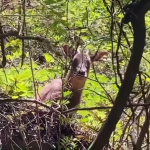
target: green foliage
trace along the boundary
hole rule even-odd
[[[76,143],[76,142],[79,140],[75,138],[63,137],[65,138],[61,139],[61,144],[63,145],[63,149],[64,148],[67,150],[73,149],[73,150],[77,148]]]
[[[45,0],[41,2],[40,0],[35,0],[32,2],[36,3],[36,7],[32,9],[26,9],[26,16],[25,20],[26,22],[27,36],[40,36],[45,37],[57,44],[54,46],[60,46],[69,41],[65,40],[70,36],[75,35],[79,35],[86,45],[87,48],[93,53],[97,50],[113,51],[116,52],[118,41],[118,37],[120,30],[118,26],[114,23],[113,35],[111,35],[111,18],[102,0],[72,0],[68,1],[62,0]],[[22,41],[11,37],[5,45],[6,50],[8,51],[6,55],[8,62],[6,68],[0,70],[0,89],[9,94],[12,98],[23,97],[34,98],[34,85],[40,91],[46,82],[49,82],[50,80],[61,76],[63,71],[62,68],[62,62],[60,59],[53,56],[49,47],[43,46],[40,42],[30,41],[29,42],[25,41],[25,57],[23,66],[21,66],[22,58]],[[116,84],[121,85],[121,83],[118,75],[115,75],[118,65],[115,61],[113,66],[111,61],[101,62],[95,63],[95,71],[91,70],[83,94],[83,100],[80,107],[112,106],[112,103],[115,99],[119,89]],[[78,113],[83,118],[75,120],[86,129],[92,130],[96,134],[98,132],[102,124],[106,119],[109,113],[109,110],[96,110],[92,111],[78,111]],[[126,70],[131,54],[126,40],[123,36],[121,42],[119,51],[124,54],[119,54],[120,64],[120,71],[123,75]],[[1,18],[4,25],[7,24],[17,29],[18,28],[18,17],[15,15],[19,15],[18,10],[19,6],[17,4],[14,10],[6,10],[2,12]],[[150,75],[150,71],[149,62],[144,59],[143,58],[140,67],[140,71],[144,72],[148,75]],[[122,133],[123,122],[121,119],[117,126],[114,138],[118,140]],[[74,150],[76,147],[74,139],[69,139],[66,137],[61,141],[66,146],[71,146]],[[33,55],[37,55],[41,53],[41,50],[46,62],[41,65],[34,60]],[[133,35],[131,30],[126,26],[124,26],[124,30],[131,45],[133,44]],[[115,21],[120,22],[123,17],[123,13],[118,13],[119,6],[115,5]],[[149,46],[146,46],[144,56],[146,59],[150,60]],[[147,27],[150,27],[149,14],[145,18]],[[137,77],[134,87],[139,87],[139,78]],[[150,30],[149,28],[147,31],[147,40],[149,40]],[[146,82],[150,83],[150,76],[146,76]],[[70,92],[64,92],[64,97],[69,96]],[[111,6],[111,1],[106,1],[109,7]],[[19,21],[23,23],[23,16]],[[123,5],[128,1],[122,1]],[[68,30],[68,29],[75,28],[75,30]],[[145,76],[143,74],[142,79],[144,80]],[[78,28],[83,28],[82,30]],[[23,12],[21,12],[22,16]]]
[[[37,5],[36,9],[26,9],[26,20],[27,36],[37,35],[39,36],[41,35],[53,40],[55,42],[59,42],[59,46],[63,43],[70,33],[70,35],[76,34],[76,35],[80,34],[82,39],[86,44],[88,49],[93,53],[98,49],[103,49],[107,51],[111,50],[111,44],[109,40],[106,39],[109,37],[109,26],[110,20],[108,17],[109,13],[101,0],[90,1],[84,0],[69,1],[69,2],[62,0],[44,0],[41,5],[41,1],[37,0],[38,1],[34,1]],[[34,98],[34,87],[36,85],[37,89],[40,91],[44,85],[44,83],[54,78],[61,76],[62,71],[62,67],[58,61],[57,57],[55,60],[50,54],[48,47],[44,47],[44,50],[43,54],[46,60],[46,62],[43,67],[38,64],[32,58],[32,64],[31,66],[29,51],[30,51],[34,54],[38,53],[43,50],[42,48],[38,48],[37,44],[30,40],[30,44],[25,41],[26,50],[24,62],[23,66],[21,66],[22,48],[22,41],[14,38],[10,38],[8,43],[6,43],[6,48],[11,49],[11,53],[7,53],[7,59],[11,62],[6,69],[0,69],[0,82],[2,90],[7,92],[10,96],[15,97],[27,97]],[[101,73],[105,64],[101,63],[96,66],[100,66],[96,71],[96,77],[93,71],[90,72],[89,79],[86,84],[85,89],[83,93],[83,102],[80,107],[91,107],[98,106],[111,105],[106,94],[106,90],[114,98],[118,90],[115,84],[107,84],[115,82],[114,78],[110,78],[109,75]],[[100,127],[99,125],[107,116],[107,111],[103,110],[98,111],[79,111],[78,114],[82,115],[83,119],[77,120],[86,128],[90,128],[93,132],[97,132]],[[13,15],[18,14],[11,11],[4,11],[3,14],[4,15],[2,19],[8,22],[9,21],[11,26],[17,27],[17,22],[11,21],[9,20],[11,19],[4,16],[11,13]],[[85,27],[85,29],[81,30],[70,31],[66,30],[66,27],[72,28],[77,27]],[[64,92],[64,97],[71,95],[68,92]],[[69,143],[67,138],[62,142]],[[16,6],[15,11],[18,12],[18,6]],[[109,72],[112,72],[112,65],[109,70]],[[74,148],[75,147],[74,143],[70,143]],[[34,86],[33,78],[36,81]],[[122,18],[122,16],[118,16],[118,18]],[[105,42],[102,41],[106,38]],[[16,20],[15,16],[13,19]],[[114,43],[114,48],[116,45]],[[32,72],[33,70],[34,78]]]

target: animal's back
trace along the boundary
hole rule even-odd
[[[57,100],[61,99],[62,95],[62,79],[53,79],[49,84],[48,83],[38,95],[37,93],[37,100],[40,101],[44,101],[49,99],[50,100]]]

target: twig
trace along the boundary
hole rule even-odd
[[[1,44],[2,58],[3,56],[2,62],[2,66],[0,66],[0,68],[1,68],[5,67],[6,63],[5,49],[4,38],[0,38]],[[0,35],[4,33],[3,32],[1,21],[0,24]]]
[[[110,109],[114,107],[112,106],[102,106],[98,107],[94,107],[82,108],[73,108],[62,112],[63,114],[68,113],[73,111],[77,111],[88,110],[101,109]],[[148,107],[149,106],[150,108],[150,103],[145,103],[141,104],[131,104],[124,106],[127,107],[136,107],[145,106],[143,107],[147,106]]]

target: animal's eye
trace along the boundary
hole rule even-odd
[[[78,64],[78,60],[75,58],[72,62],[73,67],[74,66],[77,66]]]

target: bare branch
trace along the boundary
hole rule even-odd
[[[17,31],[12,31],[14,32],[9,32],[4,34],[0,34],[0,39],[5,38],[11,36],[13,36],[21,40],[36,40],[40,42],[44,42],[44,43],[48,44],[49,48],[49,52],[50,51],[58,56],[62,56],[62,55],[61,51],[57,50],[56,51],[56,47],[55,49],[52,43],[49,39],[43,37],[37,36],[23,36],[19,35]]]
[[[148,130],[149,126],[149,120],[148,121],[147,117],[145,117],[145,121],[143,125],[140,133],[135,145],[136,150],[140,150],[142,145],[142,143],[144,139],[145,135]],[[150,102],[150,92],[148,96],[146,99],[147,102]],[[150,116],[150,112],[149,110],[148,117],[149,118]]]
[[[4,38],[0,38],[1,39],[0,42],[1,40],[1,45],[2,57],[3,57],[2,62],[2,66],[0,66],[0,68],[1,68],[5,67],[6,63],[5,49],[4,40]],[[0,34],[3,34],[3,29],[2,28],[1,21],[0,23]]]
[[[100,110],[105,109],[110,109],[114,107],[112,106],[101,106],[99,107],[95,107],[81,108],[73,108],[62,112],[63,114],[68,113],[75,111],[79,111],[88,110],[95,110],[98,109],[96,110],[100,109],[98,110],[102,109]],[[150,103],[146,103],[142,104],[143,103],[139,104],[133,104],[125,105],[125,107],[130,107],[128,108],[133,107],[138,107],[145,106],[149,107],[150,105]]]
[[[116,98],[115,104],[114,105],[106,121],[102,127],[96,139],[95,140],[88,149],[91,150],[97,150],[97,149],[101,150],[109,141],[109,139],[112,133],[115,129],[118,122],[125,106],[126,104],[133,87],[135,79],[139,69],[139,65],[142,57],[143,51],[145,44],[145,38],[146,34],[145,23],[144,16],[145,18],[145,14],[149,9],[150,11],[150,2],[149,0],[146,0],[142,1],[138,1],[138,3],[134,3],[129,5],[129,9],[127,4],[126,9],[127,7],[126,12],[127,12],[124,18],[124,23],[128,23],[131,21],[132,26],[134,31],[134,37],[133,52],[130,59],[129,63],[123,82]]]

